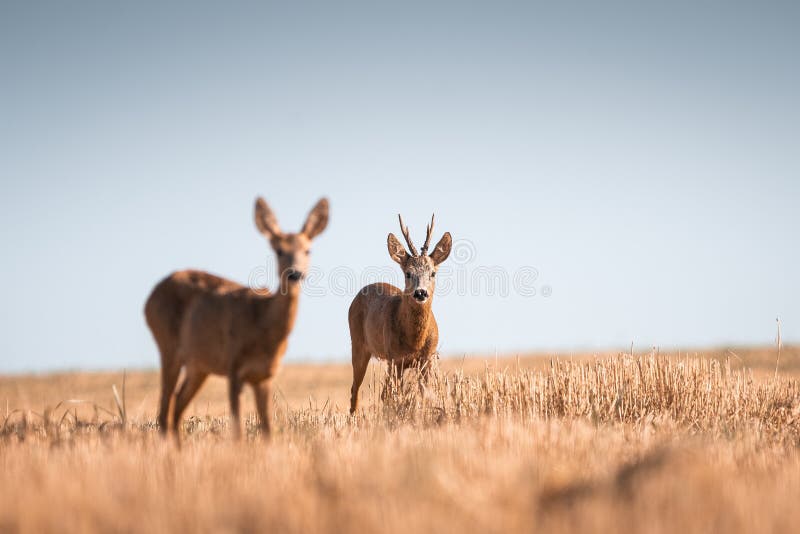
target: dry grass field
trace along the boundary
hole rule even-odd
[[[384,369],[373,361],[362,391],[362,410],[353,418],[347,412],[351,369],[346,365],[286,365],[277,381],[273,437],[268,442],[259,438],[250,391],[242,399],[247,432],[241,443],[229,439],[225,382],[211,379],[186,412],[182,447],[159,437],[154,424],[158,389],[158,372],[134,372],[123,372],[0,377],[0,532],[250,532],[577,532],[798,532],[800,520],[800,347],[783,348],[777,373],[775,348],[624,354],[533,355],[519,358],[474,358],[443,360],[427,387],[419,387],[412,373],[381,402]]]

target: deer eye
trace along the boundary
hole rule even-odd
[[[406,279],[410,279],[411,278],[411,274],[410,272],[406,272],[405,275]]]
[[[432,278],[436,276],[436,272],[434,270],[431,274],[431,276]]]

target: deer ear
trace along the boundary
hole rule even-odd
[[[436,266],[446,260],[451,251],[452,245],[452,238],[450,233],[446,232],[436,245],[434,249],[429,255]]]
[[[305,234],[311,240],[324,231],[328,223],[329,215],[329,203],[326,198],[322,198],[316,204],[309,214],[301,232]]]
[[[408,254],[403,246],[394,234],[390,233],[387,239],[387,244],[390,257],[396,262],[401,265],[402,265],[408,257]]]
[[[274,214],[262,197],[258,197],[255,206],[255,222],[257,227],[262,234],[269,239],[273,237],[281,234],[281,231]]]

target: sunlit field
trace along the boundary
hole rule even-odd
[[[295,532],[573,532],[796,532],[800,521],[800,348],[784,347],[779,356],[775,348],[490,357],[444,358],[428,383],[421,385],[412,371],[401,384],[385,384],[385,368],[373,361],[362,389],[362,406],[355,417],[349,415],[350,366],[286,363],[274,389],[274,433],[269,441],[260,436],[250,391],[242,397],[246,435],[237,443],[229,435],[225,381],[210,379],[186,411],[180,448],[173,439],[161,439],[155,424],[159,380],[157,370],[0,377],[0,489],[0,531]]]

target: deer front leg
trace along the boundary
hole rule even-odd
[[[229,398],[231,413],[233,438],[239,441],[241,434],[239,410],[240,405],[241,381],[235,370],[232,370],[229,375]]]
[[[253,383],[253,387],[258,415],[260,420],[260,427],[263,439],[269,438],[271,430],[271,384],[269,379],[259,383]]]
[[[438,358],[437,354],[434,353],[420,360],[419,367],[419,371],[421,378],[421,382],[426,385],[429,383],[431,374],[435,365],[435,363]]]
[[[406,368],[404,364],[405,363],[389,361],[387,371],[387,375],[381,395],[381,400],[385,402],[391,393],[393,388],[401,389],[403,375]]]

